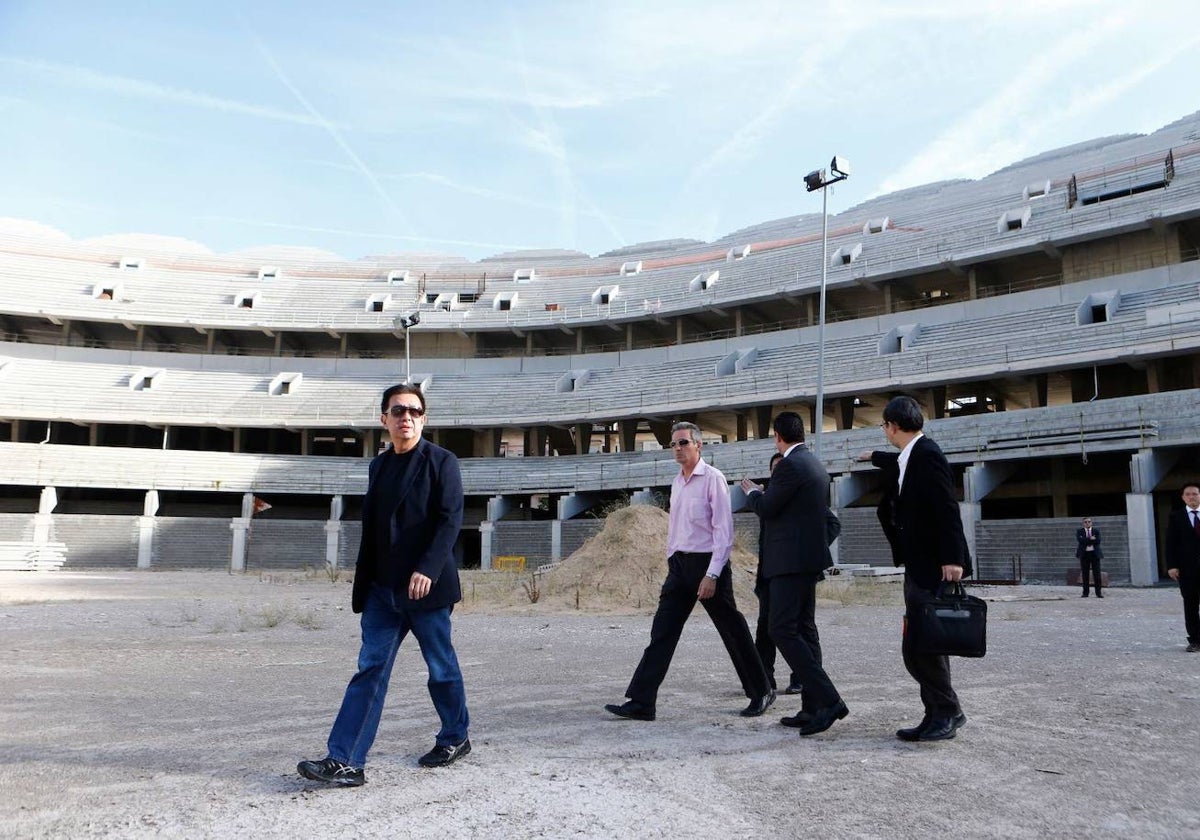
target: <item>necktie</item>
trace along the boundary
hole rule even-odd
[[[1193,529],[1197,536],[1200,537],[1200,510],[1190,510],[1193,518]]]

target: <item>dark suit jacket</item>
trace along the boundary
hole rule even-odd
[[[1166,564],[1168,569],[1179,569],[1180,579],[1192,581],[1200,580],[1200,538],[1195,535],[1186,507],[1171,512],[1168,519],[1166,538]]]
[[[1076,558],[1081,561],[1085,556],[1090,555],[1097,560],[1103,559],[1103,552],[1101,546],[1101,536],[1099,530],[1094,527],[1091,530],[1091,540],[1089,541],[1086,535],[1086,529],[1080,527],[1077,531],[1077,545]],[[1089,543],[1095,548],[1090,552],[1085,551]]]
[[[461,527],[464,502],[463,488],[458,461],[454,454],[422,438],[418,443],[401,488],[400,499],[391,517],[391,546],[385,561],[395,564],[399,572],[395,579],[404,582],[396,591],[396,605],[420,609],[435,609],[449,606],[461,600],[461,590],[454,555],[454,547]],[[352,593],[352,608],[355,613],[362,612],[382,554],[376,545],[377,528],[373,493],[376,475],[384,457],[392,457],[389,451],[374,457],[370,465],[368,487],[363,503],[362,535]],[[432,579],[430,594],[414,602],[408,598],[407,584],[414,570]]]
[[[802,444],[777,464],[765,492],[748,495],[748,505],[760,518],[762,525],[760,572],[764,579],[786,574],[818,575],[833,564],[827,537],[829,526],[827,522],[829,476],[822,463]]]
[[[907,464],[903,488],[898,488],[898,452],[873,452],[872,462],[884,470],[888,484],[878,515],[892,550],[894,563],[905,567],[909,576],[917,585],[930,590],[936,589],[942,577],[942,565],[961,565],[965,578],[974,573],[953,488],[953,474],[946,458],[936,443],[923,435],[914,445]]]

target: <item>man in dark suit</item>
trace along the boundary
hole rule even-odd
[[[1166,542],[1166,561],[1170,578],[1178,583],[1183,600],[1188,652],[1200,652],[1200,485],[1189,483],[1182,488],[1182,497],[1185,507],[1170,514],[1167,527]]]
[[[451,611],[462,595],[453,552],[463,515],[463,489],[458,461],[452,453],[422,438],[427,403],[419,386],[405,384],[390,387],[383,393],[381,422],[389,434],[391,446],[372,460],[363,508],[361,540],[352,593],[352,610],[362,614],[358,671],[350,681],[328,739],[326,759],[299,762],[298,773],[307,778],[343,786],[357,786],[366,782],[363,766],[378,729],[393,664],[401,642],[410,631],[415,636],[428,669],[428,689],[441,723],[433,749],[418,760],[423,767],[449,765],[472,750],[468,736],[469,718],[461,671],[451,640]]]
[[[754,642],[768,677],[772,690],[777,688],[774,673],[777,649],[769,633],[768,617],[769,592],[762,575],[763,563],[762,552],[765,524],[760,520],[758,544],[758,567],[756,573],[754,591],[759,600],[759,612],[755,632]],[[798,675],[793,673],[785,690],[786,694],[801,694],[802,688]],[[771,455],[769,463],[769,472],[773,472],[778,463],[784,456],[777,451]]]
[[[1082,527],[1077,530],[1077,546],[1076,557],[1080,564],[1082,588],[1082,597],[1087,598],[1089,594],[1089,571],[1094,578],[1096,594],[1097,598],[1103,598],[1100,562],[1103,557],[1100,531],[1094,528],[1091,518],[1083,518]]]
[[[827,540],[826,512],[828,508],[829,476],[821,461],[805,447],[803,420],[794,412],[781,412],[773,422],[776,449],[784,456],[773,472],[766,491],[747,479],[742,482],[749,506],[760,518],[763,525],[761,569],[766,595],[761,604],[766,610],[770,637],[802,685],[800,714],[782,719],[785,725],[797,727],[804,736],[823,732],[849,713],[846,705],[824,669],[815,618],[816,585],[832,562]]]
[[[899,454],[881,451],[860,455],[885,471],[886,489],[879,511],[880,521],[892,550],[894,563],[905,568],[906,621],[933,597],[941,581],[958,581],[973,573],[954,490],[952,470],[938,445],[922,434],[924,418],[917,402],[906,395],[891,399],[883,411],[883,428],[889,442],[899,450]],[[914,651],[906,632],[901,644],[905,667],[919,685],[925,715],[917,726],[897,730],[897,737],[906,741],[935,741],[953,738],[966,719],[952,685],[948,657]]]

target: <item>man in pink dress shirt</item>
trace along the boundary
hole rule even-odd
[[[681,470],[672,483],[668,536],[668,570],[651,630],[651,638],[625,694],[627,703],[605,705],[606,710],[619,717],[640,720],[655,720],[657,692],[666,675],[685,624],[698,598],[714,623],[729,654],[750,703],[740,714],[747,717],[762,715],[775,699],[743,614],[736,608],[729,560],[733,543],[733,521],[727,481],[721,472],[701,459],[702,438],[700,429],[693,423],[681,422],[673,425],[671,447]]]

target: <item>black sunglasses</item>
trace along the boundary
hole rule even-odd
[[[668,444],[668,448],[683,448],[692,445],[693,441],[690,439],[683,439],[672,441]]]
[[[394,418],[398,419],[407,415],[417,419],[421,417],[425,414],[425,410],[422,406],[395,405],[389,408],[387,412]]]

